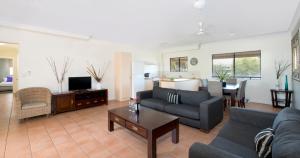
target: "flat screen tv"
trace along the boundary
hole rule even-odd
[[[69,77],[69,91],[80,90],[92,89],[91,88],[91,77]]]

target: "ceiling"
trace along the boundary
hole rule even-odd
[[[287,31],[291,23],[300,0],[207,0],[205,8],[201,9],[197,9],[193,7],[195,0],[94,0],[11,0],[1,0],[0,11],[0,23],[3,21],[18,24],[22,24],[35,26],[82,35],[91,36],[97,39],[142,46],[177,45],[183,45],[193,43],[202,43],[237,38]],[[202,21],[206,33],[202,35],[197,35],[200,21]]]

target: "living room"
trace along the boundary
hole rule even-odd
[[[234,0],[223,2],[212,0],[170,1],[126,1],[122,2],[82,1],[71,2],[63,1],[41,1],[33,0],[21,2],[14,1],[4,1],[0,8],[0,58],[10,61],[5,65],[5,75],[0,78],[0,89],[4,89],[0,94],[1,112],[0,123],[0,157],[162,157],[180,158],[184,157],[264,157],[268,154],[274,157],[297,157],[299,153],[294,147],[299,144],[299,123],[278,125],[280,120],[299,119],[299,113],[300,65],[299,39],[300,17],[299,0],[273,2],[269,0],[240,1]],[[285,145],[280,149],[280,131],[276,140],[276,131],[271,134],[275,144],[256,149],[254,138],[260,136],[259,132],[267,128],[280,129],[281,125],[286,128],[293,126],[297,127],[287,134]],[[238,58],[257,57],[256,62],[246,66],[243,76],[239,74]],[[217,67],[218,59],[224,60],[227,65],[223,79]],[[212,83],[217,84],[219,89],[209,87]],[[263,151],[264,156],[259,151],[272,149],[272,153]],[[250,72],[256,63],[255,74]],[[232,86],[228,79],[236,79]],[[1,72],[4,68],[0,60]],[[25,104],[34,104],[30,108]],[[283,153],[283,149],[291,149]],[[218,95],[213,94],[218,90]]]

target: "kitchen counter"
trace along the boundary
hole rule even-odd
[[[190,79],[180,78],[178,79],[172,79],[174,80],[166,79],[160,80],[160,87],[164,88],[168,88],[184,90],[194,91],[198,91],[200,84],[200,80],[198,79]]]

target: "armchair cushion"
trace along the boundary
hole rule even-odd
[[[199,107],[189,105],[181,104],[170,104],[166,106],[165,107],[165,111],[169,113],[184,117],[192,119],[196,119],[198,120],[200,119],[199,112]]]
[[[195,143],[190,147],[189,152],[189,158],[241,158],[240,156],[232,154],[233,153],[228,152],[225,150],[220,149],[215,147],[211,145],[208,145],[200,143]]]
[[[237,143],[243,146],[245,146],[249,148],[255,149],[255,145],[254,140],[255,136],[261,131],[261,129],[255,126],[238,122],[233,121],[229,121],[229,123],[225,124],[225,125],[221,130],[219,133],[219,136],[227,139]]]
[[[256,158],[257,156],[257,154],[254,148],[255,148],[253,145],[253,148],[249,148],[239,144],[236,142],[232,140],[221,137],[216,137],[210,145],[215,147],[224,151],[226,151],[230,153],[235,155],[239,155],[240,157],[247,158]],[[231,134],[235,134],[234,132]],[[253,141],[254,137],[253,139],[250,139]],[[222,157],[221,155],[220,158]]]
[[[47,106],[48,105],[44,102],[34,102],[36,103],[31,103],[23,104],[21,108],[22,110],[34,108],[38,108]]]
[[[249,109],[235,108],[231,108],[230,111],[230,120],[242,123],[247,124],[261,128],[261,130],[263,129],[272,127],[272,124],[274,120],[277,115],[277,113],[273,113],[260,111],[256,110]],[[273,129],[275,129],[274,127]],[[261,121],[262,120],[264,121]]]

